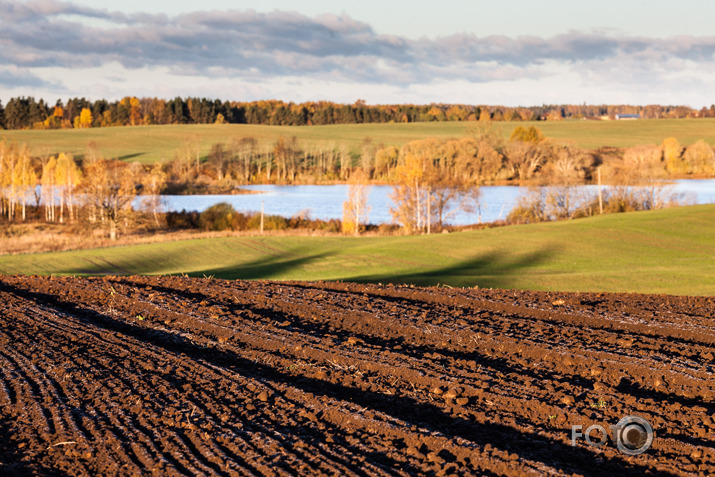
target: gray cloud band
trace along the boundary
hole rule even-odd
[[[197,12],[176,16],[120,13],[52,1],[15,2],[0,0],[0,62],[18,67],[93,67],[115,61],[128,68],[168,66],[174,74],[205,75],[209,68],[214,75],[250,77],[295,75],[310,76],[329,75],[330,79],[398,84],[425,83],[433,80],[458,78],[474,82],[504,80],[505,73],[494,66],[507,67],[514,77],[539,74],[538,69],[548,62],[579,64],[595,69],[609,62],[640,64],[643,69],[659,68],[670,61],[687,60],[714,63],[715,37],[680,37],[665,39],[622,37],[574,32],[548,38],[495,36],[479,37],[469,34],[418,40],[378,34],[368,25],[345,16],[325,15],[310,17],[294,12],[259,13],[252,11]]]

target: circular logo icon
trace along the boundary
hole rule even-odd
[[[642,418],[637,416],[626,416],[620,420],[616,426],[614,426],[616,443],[619,450],[623,453],[629,455],[638,455],[644,453],[651,447],[654,437],[653,429],[649,422]]]

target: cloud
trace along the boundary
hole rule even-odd
[[[442,83],[457,80],[477,84],[554,78],[557,63],[576,73],[584,82],[594,78],[615,82],[634,81],[655,83],[669,75],[669,69],[683,63],[703,65],[711,80],[715,57],[715,37],[692,37],[654,38],[621,36],[610,33],[586,33],[574,31],[546,38],[531,36],[494,36],[480,37],[470,34],[457,34],[445,37],[413,39],[377,34],[370,25],[343,15],[328,14],[311,17],[296,12],[202,11],[173,16],[161,14],[126,14],[50,0],[19,2],[0,0],[0,64],[33,71],[46,68],[94,69],[110,64],[119,64],[130,70],[168,68],[172,75],[233,79],[238,78],[250,82],[286,77],[325,80],[347,84],[387,84],[405,88],[415,85]],[[26,75],[27,86],[38,85],[38,76]],[[21,76],[6,76],[3,84],[11,84]]]
[[[45,80],[25,68],[20,68],[13,66],[0,66],[0,85],[4,88],[11,89],[23,87],[26,88],[53,88],[59,90],[63,89],[62,85],[58,83]]]

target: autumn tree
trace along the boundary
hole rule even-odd
[[[510,141],[518,141],[527,143],[538,144],[545,140],[544,136],[540,129],[534,126],[525,127],[519,126],[514,129],[510,136]]]
[[[277,162],[278,172],[278,179],[283,180],[287,179],[290,183],[294,183],[298,170],[298,159],[301,152],[298,145],[297,139],[294,135],[291,139],[287,140],[280,136],[273,148],[273,156]]]
[[[339,176],[341,180],[345,180],[348,176],[349,171],[352,166],[352,158],[349,151],[348,147],[344,144],[342,144],[339,149]]]
[[[436,168],[428,168],[426,172],[425,183],[427,207],[426,213],[427,223],[426,225],[427,233],[431,233],[433,220],[436,219],[438,228],[441,230],[446,219],[453,215],[449,210],[452,203],[461,199],[466,192],[468,188],[464,182],[457,178],[444,175]]]
[[[388,180],[391,178],[392,172],[397,165],[399,156],[399,149],[393,145],[388,147],[382,148],[376,151],[375,156],[375,175],[378,177],[383,177]]]
[[[368,137],[365,137],[361,145],[360,158],[360,162],[363,173],[367,176],[367,179],[373,178],[372,177],[374,167],[376,148],[374,144],[372,143],[372,139]]]
[[[143,192],[142,204],[152,215],[155,224],[158,228],[160,226],[159,213],[163,205],[161,193],[166,183],[167,176],[161,163],[155,163],[151,168],[148,173],[142,174],[140,178]]]
[[[198,137],[194,135],[185,138],[182,145],[174,154],[174,158],[171,162],[171,172],[174,180],[180,183],[187,184],[198,177],[200,165],[200,143]]]
[[[132,203],[137,193],[137,185],[140,181],[137,175],[137,168],[120,161],[100,159],[89,165],[85,171],[86,179],[83,184],[82,189],[88,204],[96,209],[99,215],[97,219],[108,226],[110,238],[116,241],[119,221],[128,218],[133,212]]]
[[[61,153],[58,157],[54,168],[55,176],[54,182],[57,189],[60,202],[60,214],[59,221],[64,223],[64,208],[67,206],[69,221],[73,221],[75,208],[74,192],[81,182],[81,171],[71,155]]]
[[[520,180],[530,180],[543,164],[547,161],[549,150],[545,138],[538,128],[531,126],[527,128],[519,126],[512,133],[509,141],[503,150],[505,156],[510,169],[512,178]]]
[[[661,148],[653,145],[639,145],[628,148],[624,153],[623,160],[626,171],[631,177],[631,182],[639,182],[665,177],[665,172],[661,158]],[[681,161],[680,156],[681,154],[679,145],[670,144],[668,147],[664,146],[663,150],[668,149],[669,152],[665,155],[666,167],[670,159],[672,165],[676,161]]]
[[[662,179],[665,175],[662,152],[662,147],[651,145],[642,145],[629,148],[624,152],[622,164],[612,167],[605,168],[606,179],[609,184],[605,194],[604,212],[625,212],[639,210],[657,209],[665,206],[670,199],[670,194],[667,186]]]
[[[87,108],[83,108],[79,116],[75,117],[75,125],[74,123],[75,128],[88,128],[92,127],[92,123],[93,119],[91,110]]]
[[[56,221],[56,200],[57,196],[56,191],[56,171],[57,161],[55,156],[51,156],[43,165],[42,170],[41,182],[42,196],[42,201],[44,205],[46,220],[52,222]]]
[[[224,178],[229,159],[229,156],[225,149],[223,144],[217,143],[212,145],[211,149],[209,153],[207,164],[216,172],[216,180],[219,184],[224,182]]]
[[[0,209],[7,217],[9,221],[14,219],[18,194],[17,181],[18,170],[17,151],[17,146],[14,144],[8,144],[3,140],[0,144],[0,192],[1,196],[0,205]]]
[[[21,215],[22,221],[26,221],[27,215],[26,210],[28,201],[32,195],[38,180],[37,175],[32,164],[31,158],[27,146],[24,145],[17,150],[17,164],[15,169],[16,173],[13,180],[16,184],[21,205]]]
[[[683,160],[682,154],[684,149],[676,138],[670,137],[664,140],[661,147],[662,151],[662,158],[665,164],[666,169],[670,175],[682,175],[688,173],[687,166]]]
[[[545,166],[543,173],[543,180],[547,185],[544,191],[540,196],[544,198],[544,213],[550,220],[570,219],[588,198],[584,194],[578,185],[584,182],[586,171],[591,165],[593,158],[574,144],[570,143],[561,143],[559,144],[552,144],[551,151],[552,160]]]
[[[390,196],[395,206],[389,210],[394,220],[403,225],[404,229],[408,233],[420,232],[428,228],[428,224],[431,219],[431,209],[430,190],[427,178],[431,177],[432,158],[436,157],[439,145],[438,141],[433,139],[418,141],[413,141],[404,145],[401,151],[400,163],[395,170],[396,183],[393,187],[393,191]]]
[[[120,119],[123,124],[128,124],[133,126],[142,124],[141,101],[137,98],[132,96],[123,98],[119,105],[122,109],[123,114],[125,117]]]
[[[548,155],[548,149],[541,143],[526,142],[518,140],[513,141],[509,141],[503,150],[512,178],[520,180],[530,180],[543,164],[546,160]]]
[[[712,147],[702,140],[699,140],[686,148],[683,158],[688,173],[711,176],[715,174],[715,155]]]
[[[448,121],[463,121],[467,118],[468,114],[467,110],[462,107],[458,105],[453,105],[446,110],[445,116]]]
[[[356,236],[359,235],[362,225],[366,224],[370,208],[367,203],[369,194],[368,179],[367,175],[363,170],[358,168],[352,174],[348,184],[348,198],[343,204],[343,208],[342,229],[343,233],[352,233]]]
[[[241,177],[244,183],[250,182],[252,174],[252,162],[257,153],[258,143],[256,139],[252,137],[243,137],[241,138],[232,138],[229,143],[230,154],[233,160],[237,161],[238,165],[238,169],[235,175],[237,177]]]
[[[313,178],[316,180],[333,178],[336,171],[336,147],[334,143],[329,143],[323,142],[314,146],[310,155],[313,160]]]

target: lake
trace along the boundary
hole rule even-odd
[[[236,210],[245,212],[260,211],[263,202],[265,213],[290,217],[308,210],[311,218],[330,219],[342,219],[342,204],[347,198],[348,185],[247,185],[240,188],[262,192],[253,194],[225,195],[163,196],[166,209],[172,211],[191,210],[202,211],[217,203],[226,202],[232,205]],[[519,198],[528,188],[518,186],[482,186],[482,222],[489,222],[504,219],[516,204]],[[370,207],[369,222],[374,224],[393,223],[389,210],[393,203],[389,196],[394,188],[388,185],[370,186],[368,199]],[[715,203],[715,179],[703,180],[677,180],[670,187],[673,192],[689,194],[698,204]],[[458,209],[453,211],[445,222],[456,225],[462,225],[478,223],[477,213],[466,213]],[[587,191],[595,193],[598,187],[594,185],[579,186]]]

